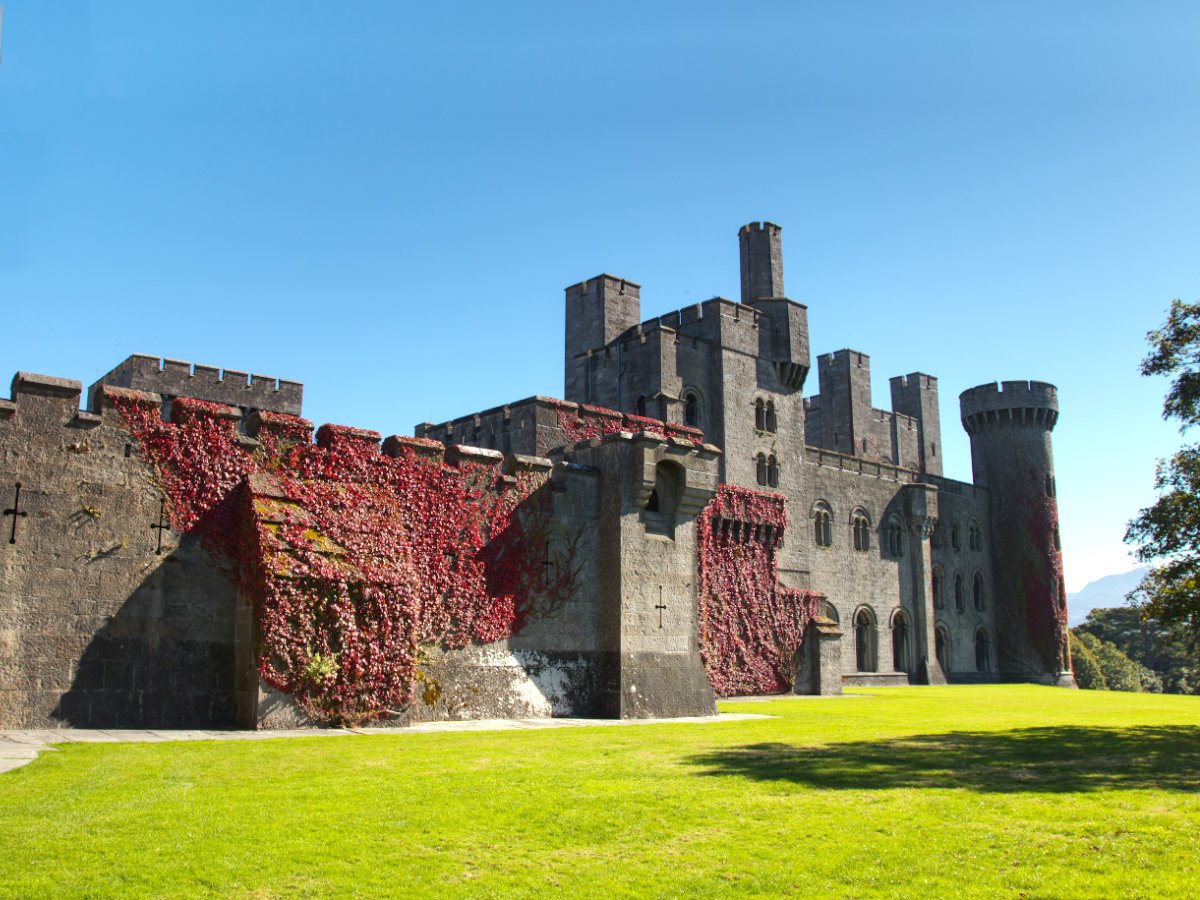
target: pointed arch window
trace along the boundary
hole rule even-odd
[[[984,588],[984,579],[980,572],[975,572],[973,579],[973,600],[974,608],[978,611],[982,611],[985,609]]]
[[[984,629],[981,628],[977,630],[975,637],[975,665],[978,672],[985,673],[990,671],[990,662],[989,643],[987,635]]]
[[[892,630],[893,670],[899,672],[911,672],[910,631],[907,616],[903,610],[897,610],[893,617]]]
[[[963,579],[961,574],[956,574],[954,583],[955,603],[956,611],[960,613],[965,612],[965,599]]]
[[[820,547],[830,547],[832,543],[832,515],[830,507],[823,501],[818,501],[813,510],[812,516],[815,544]]]
[[[877,638],[874,618],[869,609],[864,607],[856,614],[854,622],[856,657],[857,670],[861,672],[872,672],[877,671]]]
[[[969,548],[973,551],[982,551],[982,533],[978,523],[972,520],[969,524],[968,532],[969,534]]]
[[[864,552],[870,550],[870,534],[871,528],[870,521],[865,511],[860,508],[852,512],[851,523],[854,550]]]
[[[894,558],[901,558],[904,552],[903,529],[899,522],[894,518],[889,521],[887,530],[888,548],[889,554]]]
[[[939,625],[935,627],[935,650],[936,658],[944,674],[949,674],[951,670],[950,663],[950,643],[948,634],[943,626]]]

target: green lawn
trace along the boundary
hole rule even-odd
[[[67,746],[0,778],[0,896],[208,895],[213,896],[697,896],[748,895],[993,897],[1196,896],[1200,891],[1200,698],[1088,692],[1034,687],[985,686],[866,690],[844,698],[722,704],[725,710],[777,715],[770,720],[511,732],[408,734],[243,742]]]

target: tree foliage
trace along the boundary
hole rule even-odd
[[[1185,635],[1146,615],[1141,607],[1127,606],[1123,607],[1093,609],[1076,631],[1091,634],[1103,641],[1113,644],[1133,661],[1152,671],[1161,682],[1161,690],[1170,693],[1200,694],[1200,668],[1189,649]],[[1076,665],[1076,679],[1079,680],[1079,669]]]
[[[1095,689],[1134,692],[1161,692],[1161,682],[1154,673],[1132,660],[1115,645],[1077,628],[1071,632],[1073,652],[1081,647],[1086,651],[1080,654],[1080,659],[1073,658],[1077,684]],[[1091,685],[1080,682],[1080,660],[1084,660],[1083,669],[1094,666],[1099,670],[1099,678],[1095,677],[1089,672],[1085,674],[1084,680],[1092,680]]]
[[[1107,684],[1098,662],[1088,643],[1082,642],[1072,629],[1070,636],[1070,644],[1072,663],[1076,683],[1080,689],[1099,690],[1107,690]]]
[[[1193,644],[1200,635],[1200,445],[1185,446],[1173,456],[1159,463],[1154,483],[1160,497],[1130,522],[1124,539],[1135,546],[1134,554],[1142,562],[1158,562],[1130,597],[1143,605],[1143,613],[1168,626],[1181,628]],[[1164,375],[1174,379],[1164,402],[1163,417],[1181,422],[1181,431],[1200,423],[1200,305],[1173,300],[1164,326],[1147,334],[1152,350],[1140,365],[1143,376]]]

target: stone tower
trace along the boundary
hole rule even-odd
[[[1044,382],[1009,381],[978,386],[960,394],[962,425],[970,436],[975,484],[989,489],[989,533],[995,567],[994,591],[996,638],[1000,676],[1008,680],[1074,685],[1067,639],[1067,617],[1051,434],[1058,417],[1057,389]]]
[[[756,300],[784,297],[781,239],[781,227],[769,222],[755,222],[743,226],[739,231],[739,238],[741,281],[741,303],[749,304]]]
[[[893,411],[915,418],[918,428],[918,466],[920,471],[932,475],[942,476],[941,450],[938,445],[940,438],[940,424],[937,382],[935,377],[919,372],[915,372],[889,379]]]
[[[640,322],[640,285],[608,274],[603,274],[566,288],[564,397],[575,402],[593,402],[594,385],[591,380],[595,374],[589,351],[601,350]]]

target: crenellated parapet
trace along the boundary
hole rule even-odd
[[[1052,431],[1058,419],[1058,391],[1053,384],[1035,381],[1005,381],[998,385],[994,382],[969,389],[960,395],[960,407],[963,427],[971,436],[991,427],[1038,425]]]
[[[159,393],[168,401],[176,397],[191,397],[239,407],[244,411],[259,409],[299,416],[301,411],[303,387],[301,383],[273,377],[135,353],[89,387],[89,406],[94,407],[94,398],[102,385]]]

